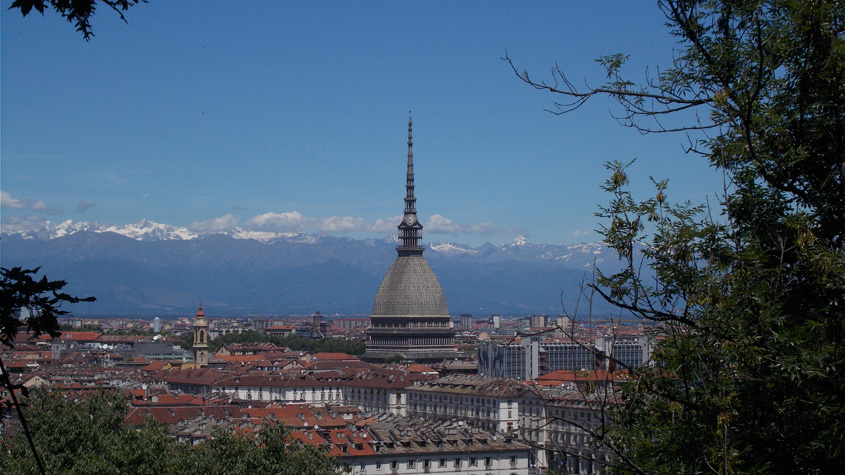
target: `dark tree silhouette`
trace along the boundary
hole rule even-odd
[[[87,42],[94,34],[90,21],[97,8],[98,0],[14,0],[9,9],[19,9],[24,17],[34,9],[43,15],[46,10],[53,9],[69,22],[73,24]],[[123,21],[127,22],[124,13],[131,7],[147,0],[99,0],[100,4],[105,5],[118,14]]]

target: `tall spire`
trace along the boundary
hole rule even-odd
[[[406,181],[405,214],[416,214],[415,204],[416,200],[414,194],[414,179],[413,156],[412,121],[409,110],[408,139],[407,168]]]
[[[409,110],[407,166],[405,206],[403,220],[398,226],[399,234],[399,246],[396,248],[400,256],[409,255],[421,255],[423,250],[420,243],[422,226],[417,219],[416,212],[416,199],[414,195],[413,143],[412,134],[412,121]]]

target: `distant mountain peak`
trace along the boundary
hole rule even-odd
[[[458,245],[450,243],[433,243],[429,246],[431,250],[446,255],[474,255],[478,254],[478,250],[466,247],[467,246]]]
[[[137,223],[130,224],[123,226],[107,226],[100,231],[94,232],[113,232],[140,241],[177,240],[189,240],[197,238],[199,236],[186,228],[163,224],[147,219],[143,219]]]
[[[525,236],[519,235],[511,241],[510,246],[525,246],[529,244],[528,240]]]
[[[269,243],[281,239],[295,238],[300,233],[284,233],[265,231],[257,231],[247,230],[239,227],[235,227],[231,231],[224,233],[235,239],[251,239],[265,243]]]
[[[121,226],[84,222],[75,222],[70,219],[57,224],[48,221],[45,225],[39,228],[11,233],[19,235],[25,239],[50,240],[84,231],[96,233],[110,232],[128,237],[138,241],[177,240],[187,240],[194,239],[199,236],[183,227],[179,227],[158,223],[148,219],[143,219],[139,222]]]

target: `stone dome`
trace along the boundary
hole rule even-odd
[[[421,255],[398,256],[387,272],[378,290],[373,307],[372,316],[390,316],[403,317],[426,316],[449,316],[448,309],[444,293],[438,280],[430,266]]]

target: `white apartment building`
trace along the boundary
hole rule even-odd
[[[478,427],[491,432],[510,433],[518,430],[519,413],[518,399],[529,388],[517,381],[498,378],[490,378],[474,375],[450,375],[425,382],[421,384],[409,387],[405,390],[407,399],[407,416],[412,417],[423,417],[436,420],[460,419],[470,426]]]
[[[529,447],[513,438],[490,433],[476,427],[471,427],[455,422],[434,423],[410,419],[390,418],[375,423],[369,429],[374,439],[380,441],[376,445],[376,454],[353,457],[343,457],[342,461],[347,465],[353,475],[416,475],[422,473],[468,475],[529,475]]]

